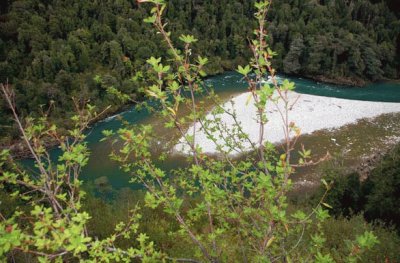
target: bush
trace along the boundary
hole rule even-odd
[[[327,196],[326,202],[330,204],[334,207],[330,210],[332,215],[350,217],[355,214],[363,213],[366,219],[370,222],[377,220],[384,222],[389,226],[393,224],[399,231],[400,227],[400,144],[386,154],[375,168],[371,172],[367,179],[363,182],[360,181],[360,176],[356,173],[348,173],[334,165],[328,165],[325,169],[325,179],[328,181],[333,181],[332,189]],[[320,192],[324,191],[322,188]]]

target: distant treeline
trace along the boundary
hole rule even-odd
[[[100,107],[112,104],[115,110],[121,106],[106,90],[112,86],[132,96],[138,96],[140,85],[136,73],[145,70],[145,60],[151,56],[160,56],[168,52],[165,46],[150,27],[142,22],[148,10],[131,0],[82,1],[78,0],[7,0],[0,3],[0,81],[12,84],[16,91],[16,103],[21,115],[36,114],[46,110],[52,102],[52,117],[63,124],[73,108],[70,98],[75,97],[82,101],[90,99],[91,103]],[[278,54],[274,61],[274,67],[285,73],[309,76],[323,76],[329,79],[372,80],[387,78],[399,78],[400,44],[400,21],[396,12],[396,1],[340,0],[274,0],[270,9],[269,40],[273,48]],[[193,51],[209,58],[208,72],[212,74],[235,68],[237,64],[243,64],[250,56],[248,43],[253,26],[253,1],[247,0],[170,0],[168,6],[168,29],[173,32],[175,41],[181,33],[193,33],[199,40]],[[10,116],[2,100],[0,106],[0,143],[7,143],[16,136]]]

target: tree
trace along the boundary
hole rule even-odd
[[[333,181],[332,189],[325,200],[334,207],[330,211],[332,215],[349,217],[355,214],[361,214],[370,222],[378,221],[383,222],[388,226],[392,225],[400,230],[400,206],[397,201],[400,195],[400,171],[399,167],[400,157],[400,145],[397,145],[385,155],[364,181],[361,181],[359,173],[348,173],[340,164],[337,160],[330,162],[328,167],[324,171],[324,177],[326,180]]]
[[[61,70],[71,73],[76,80],[83,85],[91,85],[89,75],[95,76],[100,72],[118,75],[118,82],[122,83],[125,78],[133,77],[133,71],[141,70],[149,54],[159,56],[165,52],[158,36],[153,34],[150,26],[139,22],[144,18],[147,8],[132,1],[122,0],[117,3],[110,1],[73,1],[68,4],[61,1],[35,0],[9,1],[1,3],[6,5],[12,1],[8,12],[0,17],[0,33],[2,44],[0,48],[0,75],[4,84],[6,75],[10,84],[16,86],[27,81],[34,83],[38,89],[47,89],[43,85],[43,71],[42,54],[46,54],[52,58],[46,61],[55,65],[46,65],[47,70],[55,72],[44,82],[53,85],[55,81],[54,76]],[[287,56],[286,70],[291,71],[293,66],[294,74],[303,74],[311,77],[322,74],[338,82],[346,78],[358,80],[359,84],[364,80],[372,80],[372,75],[381,63],[382,77],[389,78],[398,78],[399,59],[393,57],[400,28],[399,19],[386,4],[369,0],[349,1],[312,1],[308,0],[290,1],[279,0],[274,2],[268,17],[271,48],[280,52],[274,59],[275,70],[285,71],[284,61]],[[216,74],[226,70],[234,70],[238,64],[252,55],[247,46],[252,35],[254,7],[250,1],[193,1],[169,0],[166,16],[167,22],[176,35],[171,38],[177,43],[177,36],[191,32],[197,35],[200,40],[193,45],[193,52],[211,58],[205,70],[211,74]],[[371,62],[370,72],[362,68],[365,63],[356,63],[361,66],[355,70],[349,47],[358,46],[355,42],[370,42],[377,59]],[[121,57],[127,56],[132,63],[128,65],[122,65],[117,61],[118,66],[103,60],[102,48],[113,41],[118,42],[122,49]],[[299,34],[303,35],[303,51],[298,63],[295,57],[287,57],[293,41]],[[322,53],[315,45],[319,38],[325,38],[326,47]],[[96,106],[102,106],[103,98],[91,99]],[[32,114],[37,116],[41,112],[34,106]],[[37,76],[32,72],[40,64]],[[18,109],[29,111],[21,108],[26,104],[18,104]],[[66,109],[64,114],[73,114]],[[342,36],[352,36],[352,40]],[[332,45],[336,38],[340,40]],[[74,91],[66,93],[71,96]]]
[[[3,14],[8,12],[10,6],[12,1],[10,0],[4,0],[6,1],[2,1],[0,5],[0,14]]]
[[[11,197],[18,197],[25,202],[31,203],[29,209],[25,211],[18,208],[9,215],[4,215],[0,211],[0,259],[5,261],[9,252],[15,250],[34,255],[41,262],[62,262],[64,257],[88,260],[94,262],[126,259],[133,258],[140,258],[145,262],[149,262],[163,259],[163,255],[155,251],[151,242],[147,242],[147,236],[139,233],[137,237],[140,249],[132,248],[126,251],[116,250],[114,244],[120,238],[129,238],[131,234],[137,234],[137,221],[140,217],[136,210],[132,210],[129,222],[118,224],[114,235],[101,240],[96,239],[88,235],[86,226],[90,217],[86,212],[81,210],[82,200],[85,194],[81,189],[82,182],[79,178],[80,171],[87,162],[89,154],[87,149],[83,132],[90,122],[98,117],[93,107],[89,105],[84,109],[77,108],[78,114],[72,117],[74,124],[74,129],[70,131],[68,138],[63,138],[59,134],[56,126],[48,123],[45,117],[37,120],[27,119],[27,125],[24,130],[13,103],[13,93],[8,86],[1,85],[2,92],[14,116],[23,138],[32,156],[35,160],[38,170],[37,174],[28,174],[20,169],[16,163],[12,161],[9,151],[3,150],[0,154],[0,186],[10,189]],[[43,136],[51,137],[58,141],[63,152],[59,159],[57,164],[52,162],[43,142]]]
[[[370,43],[365,43],[362,47],[362,55],[365,65],[365,71],[368,76],[374,80],[379,79],[382,77],[383,72],[381,68],[382,65],[380,60],[379,59],[378,55],[371,45]]]
[[[200,76],[204,75],[203,69],[208,60],[200,57],[192,61],[191,48],[198,41],[193,35],[182,35],[178,38],[183,42],[184,49],[176,49],[162,17],[166,6],[162,1],[142,0],[153,4],[151,15],[144,21],[153,24],[169,48],[169,55],[166,59],[152,57],[146,61],[154,73],[151,84],[146,90],[147,97],[158,105],[154,110],[164,117],[166,127],[176,129],[182,137],[190,154],[190,163],[187,168],[182,168],[168,172],[161,169],[153,162],[149,137],[152,132],[152,126],[124,127],[115,133],[123,142],[122,148],[116,148],[112,154],[112,159],[119,162],[124,171],[131,173],[133,182],[143,184],[147,190],[145,199],[146,207],[162,209],[169,216],[175,218],[180,228],[179,235],[190,240],[197,248],[200,260],[211,262],[222,262],[233,258],[245,262],[269,262],[273,260],[289,261],[293,258],[323,262],[332,262],[332,257],[321,250],[325,239],[323,233],[317,231],[311,239],[315,247],[306,255],[297,252],[295,248],[302,238],[301,232],[313,221],[304,212],[288,213],[286,195],[291,186],[290,177],[294,170],[292,159],[292,148],[300,133],[294,124],[290,124],[286,116],[291,104],[287,96],[295,86],[286,80],[281,86],[277,83],[274,70],[271,66],[270,61],[274,55],[266,43],[265,19],[269,5],[269,1],[260,1],[256,3],[256,17],[259,26],[250,45],[254,55],[248,65],[238,67],[238,71],[248,82],[250,94],[257,108],[257,118],[259,125],[259,139],[255,142],[249,141],[248,135],[243,133],[239,123],[228,128],[220,126],[219,115],[228,111],[217,104],[213,119],[202,118],[202,109],[196,105],[196,94],[202,91],[203,83]],[[263,141],[267,119],[265,111],[266,104],[281,101],[284,105],[279,109],[282,113],[286,138],[285,153],[277,157],[273,146]],[[205,155],[196,141],[196,126],[205,131],[209,139],[215,143],[221,157],[217,159]],[[251,143],[254,154],[243,160],[234,160],[230,153],[244,149],[244,143]],[[364,237],[359,237],[364,249],[376,242],[372,233],[365,233]],[[315,211],[317,225],[328,217],[320,202]],[[310,164],[310,151],[302,150],[299,165]],[[186,118],[179,118],[179,109],[183,107],[189,107],[192,111]],[[267,73],[271,75],[273,86],[259,84],[260,83]],[[219,135],[212,132],[224,129],[228,134]],[[192,128],[185,135],[184,128],[189,124]],[[111,131],[105,131],[107,138],[115,134]],[[356,256],[350,253],[349,260],[355,260]],[[191,198],[196,198],[195,203],[187,203]],[[235,120],[235,113],[229,113]],[[211,95],[211,99],[218,100]]]
[[[293,149],[300,132],[294,123],[289,123],[288,112],[292,105],[288,96],[295,86],[288,81],[278,84],[270,62],[275,53],[268,47],[265,21],[270,4],[267,0],[257,1],[255,5],[255,16],[258,26],[250,43],[250,47],[254,55],[247,66],[239,66],[237,70],[248,83],[250,95],[257,109],[259,137],[257,142],[249,141],[255,153],[242,160],[234,160],[228,153],[243,149],[249,138],[242,130],[239,123],[227,129],[227,135],[222,135],[223,145],[219,143],[213,130],[222,128],[218,119],[219,114],[227,111],[217,103],[214,113],[216,120],[205,120],[203,110],[197,104],[195,95],[203,92],[204,68],[208,60],[200,56],[193,59],[191,46],[198,41],[194,36],[185,34],[178,36],[183,48],[176,49],[163,17],[166,6],[163,0],[139,0],[138,3],[151,2],[151,15],[144,21],[153,25],[169,48],[168,56],[164,59],[152,57],[146,61],[150,70],[146,93],[149,99],[155,102],[153,109],[164,117],[166,127],[176,129],[182,136],[190,152],[188,167],[175,170],[169,174],[158,167],[151,158],[150,143],[152,128],[147,125],[126,126],[115,132],[122,142],[122,148],[115,149],[111,155],[112,159],[119,162],[124,171],[132,173],[132,181],[143,185],[147,190],[144,202],[150,208],[158,208],[175,220],[180,228],[173,234],[191,241],[197,250],[191,258],[172,258],[156,250],[146,235],[137,232],[140,216],[137,209],[132,211],[128,222],[117,224],[115,235],[99,240],[89,235],[86,225],[91,216],[81,209],[84,196],[79,176],[89,157],[84,131],[88,124],[99,116],[93,106],[79,107],[80,103],[75,101],[77,113],[71,120],[75,124],[65,137],[60,135],[54,125],[48,123],[45,117],[36,120],[28,118],[24,129],[15,109],[12,90],[6,84],[0,87],[29,150],[36,162],[38,174],[28,174],[10,159],[8,150],[0,154],[1,184],[11,189],[12,195],[30,202],[27,211],[16,210],[12,215],[0,215],[0,257],[5,258],[9,251],[17,250],[35,255],[43,262],[54,260],[60,262],[64,259],[75,259],[89,262],[108,261],[131,261],[137,259],[146,262],[164,261],[197,262],[224,262],[234,258],[244,262],[290,261],[294,258],[305,261],[332,262],[332,257],[324,247],[325,239],[321,224],[328,216],[323,199],[309,215],[302,211],[289,212],[287,194],[291,187],[291,177],[296,166],[311,164],[310,151],[305,149],[300,152],[301,159],[293,163]],[[263,141],[267,119],[265,108],[267,103],[279,103],[286,136],[283,154],[278,154],[273,145]],[[349,243],[348,255],[343,258],[353,262],[378,241],[372,232],[366,232]],[[196,141],[196,128],[199,124],[207,131],[210,139],[220,148],[221,159],[216,159],[205,155]],[[43,137],[50,137],[59,142],[62,154],[56,163],[52,162],[43,142]],[[308,253],[297,249],[303,238],[305,230],[315,225]],[[137,234],[136,246],[125,249],[118,247],[117,239],[126,238]],[[191,111],[188,115],[181,118],[178,110],[187,106]],[[272,86],[261,83],[267,73],[273,80]],[[116,52],[110,51],[110,55],[120,54],[120,46],[110,42],[110,48],[116,47]],[[126,101],[126,96],[115,89],[110,89],[112,93]],[[194,127],[186,135],[183,128],[190,124]],[[106,138],[113,137],[113,131],[103,131]],[[218,102],[211,92],[210,99]],[[234,119],[236,114],[228,111]],[[324,182],[328,191],[330,186]]]
[[[307,66],[308,72],[309,72],[313,74],[319,74],[321,71],[321,67],[323,68],[324,64],[323,66],[322,60],[323,62],[325,55],[325,49],[327,46],[327,42],[325,37],[324,36],[320,36],[318,37],[309,39],[308,42],[309,47],[308,52]]]
[[[398,201],[400,197],[400,147],[398,146],[387,154],[379,165],[374,169],[364,185],[365,205],[365,217],[370,220],[382,220],[388,224],[394,224],[400,230],[400,206]]]
[[[355,46],[350,49],[349,57],[350,55],[350,61],[349,65],[350,69],[351,70],[358,75],[362,75],[365,69],[365,66],[364,61],[362,58],[362,57],[359,46]]]
[[[303,41],[303,36],[301,35],[297,35],[292,42],[288,53],[285,58],[283,62],[283,68],[285,73],[299,73],[301,66],[300,59],[301,59],[304,47],[305,47]]]

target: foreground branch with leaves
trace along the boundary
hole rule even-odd
[[[295,124],[289,122],[289,111],[295,102],[289,101],[288,95],[294,88],[294,84],[286,81],[279,85],[270,62],[275,53],[268,48],[265,21],[270,5],[269,1],[258,1],[255,5],[256,10],[255,17],[259,26],[254,32],[254,39],[249,42],[254,56],[246,66],[240,66],[238,70],[248,82],[248,88],[257,109],[257,118],[259,126],[259,138],[257,142],[250,142],[255,153],[240,152],[249,137],[243,133],[234,113],[229,114],[235,119],[236,125],[228,128],[219,126],[218,115],[227,111],[217,103],[213,112],[214,119],[202,118],[203,114],[195,95],[203,94],[210,89],[201,81],[204,74],[202,70],[208,59],[200,57],[193,59],[191,45],[198,40],[192,35],[183,35],[179,37],[184,49],[176,48],[171,39],[171,35],[163,18],[166,6],[165,1],[140,0],[141,3],[148,2],[152,4],[151,16],[144,21],[152,24],[167,44],[170,56],[163,58],[152,58],[147,61],[155,76],[151,80],[154,84],[145,89],[150,100],[154,100],[159,107],[155,110],[166,120],[166,126],[172,129],[176,129],[188,146],[188,167],[170,171],[163,171],[153,163],[154,158],[150,150],[150,142],[151,126],[127,127],[116,132],[124,144],[122,149],[116,149],[112,154],[112,158],[120,163],[124,171],[132,173],[132,182],[143,184],[147,190],[145,201],[147,206],[153,208],[162,207],[166,213],[175,218],[179,224],[182,237],[187,237],[197,246],[200,259],[212,262],[225,262],[233,259],[244,262],[262,262],[289,261],[295,259],[323,261],[330,260],[329,253],[323,252],[324,236],[320,229],[320,225],[329,215],[321,206],[330,206],[322,202],[309,214],[299,211],[289,213],[287,196],[292,184],[290,177],[294,171],[294,166],[305,165],[311,163],[309,150],[302,149],[300,163],[293,163],[292,152],[300,133]],[[279,156],[273,145],[264,141],[265,125],[269,120],[265,110],[268,103],[275,104],[281,115],[285,134],[284,153]],[[217,146],[220,151],[219,158],[210,157],[204,154],[196,141],[196,133],[198,125]],[[305,229],[315,225],[319,226],[311,239],[310,250],[306,255],[296,249],[302,241]],[[355,260],[362,251],[374,243],[375,239],[371,233],[365,233],[368,245],[353,243],[351,247],[360,247],[349,252],[349,260]],[[184,118],[178,117],[179,109],[183,107],[190,108],[190,114]],[[234,159],[229,155],[233,152],[247,155],[244,159]],[[262,80],[268,75],[272,77],[272,85],[262,84]],[[215,133],[225,128],[225,133]],[[188,126],[192,126],[188,132],[184,132]],[[108,131],[107,136],[114,135]],[[193,198],[196,202],[188,202]]]
[[[132,211],[128,222],[117,224],[115,234],[101,241],[88,233],[87,226],[90,215],[82,209],[82,200],[86,194],[81,190],[82,182],[79,177],[90,156],[85,140],[84,132],[90,123],[99,116],[94,107],[87,104],[84,108],[76,107],[77,115],[72,118],[76,126],[65,136],[59,135],[55,126],[48,123],[45,117],[37,120],[27,119],[24,126],[19,118],[14,105],[12,91],[6,84],[0,87],[11,110],[37,166],[37,172],[25,171],[12,159],[7,151],[1,152],[0,185],[30,205],[26,210],[17,209],[10,217],[0,213],[0,258],[6,258],[16,251],[35,255],[41,262],[77,260],[90,262],[131,261],[135,259],[145,262],[170,261],[193,262],[310,262],[334,262],[324,244],[325,240],[321,225],[329,216],[322,198],[312,212],[290,211],[287,195],[292,186],[291,177],[296,166],[312,163],[309,150],[302,150],[300,160],[294,163],[292,155],[300,131],[295,124],[289,122],[289,111],[294,102],[289,101],[288,95],[294,88],[294,84],[286,81],[281,85],[276,81],[275,72],[270,62],[275,53],[268,48],[265,21],[270,5],[269,1],[257,1],[255,17],[258,23],[250,47],[254,55],[249,65],[241,66],[237,69],[248,82],[248,89],[257,109],[259,137],[258,142],[250,142],[254,151],[239,159],[232,158],[230,152],[242,150],[249,137],[243,133],[239,121],[232,127],[225,128],[224,134],[215,135],[215,131],[220,128],[217,118],[210,120],[203,117],[205,112],[199,105],[196,95],[208,92],[213,101],[219,101],[202,80],[205,75],[203,68],[208,59],[199,56],[193,60],[191,45],[198,40],[192,35],[179,36],[183,49],[176,48],[163,17],[167,5],[161,0],[137,0],[152,5],[151,16],[144,21],[152,24],[161,36],[170,50],[165,58],[151,58],[147,61],[153,76],[148,79],[149,86],[145,90],[150,101],[155,101],[154,111],[164,118],[166,128],[175,129],[189,147],[188,166],[166,172],[153,163],[156,158],[151,151],[152,126],[137,125],[127,126],[117,131],[104,131],[105,136],[114,142],[123,141],[123,146],[116,145],[110,157],[119,163],[124,171],[131,174],[133,183],[140,183],[147,190],[144,201],[146,206],[152,209],[160,208],[179,225],[179,230],[165,229],[194,244],[195,252],[191,258],[173,258],[168,256],[166,251],[160,251],[145,233],[137,233],[141,217],[137,208]],[[286,137],[282,154],[278,154],[274,145],[264,141],[265,125],[269,120],[265,110],[268,103],[276,105],[281,115]],[[345,261],[356,262],[365,250],[370,248],[378,241],[370,231],[349,242],[349,251]],[[204,154],[196,140],[197,127],[203,129],[220,150],[219,157],[211,157]],[[50,137],[58,142],[63,153],[55,163],[42,143],[44,137]],[[118,248],[118,239],[129,238],[136,236],[136,241],[131,248]],[[217,103],[212,114],[216,116],[227,111]],[[178,114],[182,107],[190,109],[190,113],[183,117]],[[268,75],[272,77],[272,85],[262,84],[262,80]],[[308,240],[307,253],[299,248],[303,240]],[[324,182],[328,191],[331,186]],[[234,119],[236,113],[230,113]],[[192,126],[187,133],[187,126]],[[220,139],[225,140],[221,146]]]

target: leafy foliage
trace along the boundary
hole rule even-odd
[[[204,119],[201,108],[197,105],[195,94],[202,92],[205,85],[200,76],[204,63],[192,62],[192,44],[198,41],[191,35],[182,35],[178,38],[185,44],[181,49],[173,44],[172,35],[163,19],[166,5],[163,1],[145,0],[152,3],[151,15],[146,21],[155,27],[169,49],[169,56],[162,58],[151,57],[147,62],[154,73],[146,90],[149,99],[158,102],[161,108],[154,109],[154,113],[164,117],[167,127],[176,129],[181,135],[188,148],[188,167],[165,172],[154,163],[150,149],[151,126],[135,125],[118,130],[116,134],[123,143],[122,147],[116,147],[110,157],[119,163],[123,170],[131,174],[131,182],[143,184],[147,190],[144,201],[146,206],[152,209],[161,209],[169,217],[174,218],[179,226],[179,234],[193,243],[196,249],[196,258],[210,262],[223,262],[233,258],[244,262],[248,261],[252,262],[291,261],[292,257],[298,260],[322,262],[333,262],[331,255],[322,251],[326,240],[322,228],[323,222],[329,218],[329,213],[322,208],[322,200],[309,215],[300,211],[288,213],[288,203],[286,195],[291,188],[291,176],[295,168],[291,155],[295,143],[300,133],[295,124],[288,121],[287,114],[292,104],[287,97],[294,88],[294,84],[286,80],[280,86],[275,79],[275,71],[271,65],[271,60],[276,54],[268,48],[266,30],[266,16],[270,5],[269,1],[257,1],[255,16],[258,26],[250,43],[253,54],[249,64],[237,68],[248,83],[249,97],[253,98],[257,111],[256,117],[259,127],[259,141],[250,143],[255,153],[242,160],[232,159],[231,152],[243,153],[243,144],[249,137],[242,132],[239,122],[228,128],[219,126],[218,115],[227,111],[217,103],[213,119]],[[263,141],[265,124],[269,121],[264,109],[267,103],[275,103],[283,100],[283,106],[277,109],[282,113],[286,139],[284,154],[278,156],[273,145]],[[355,262],[365,250],[377,243],[375,236],[370,232],[366,232],[351,243],[347,259]],[[196,143],[196,126],[200,126],[219,149],[220,158],[209,157],[202,152],[201,146]],[[302,240],[304,231],[315,224],[316,228],[310,235],[310,252],[303,256],[296,248]],[[310,163],[310,151],[304,149],[301,153],[303,166]],[[190,114],[184,118],[179,118],[179,109],[183,107],[190,107]],[[273,86],[259,84],[268,73],[271,77]],[[196,198],[197,202],[193,204],[188,203],[191,198]],[[225,130],[227,134],[214,134],[218,131]],[[192,126],[187,133],[183,132],[188,125]],[[350,250],[355,247],[360,247],[355,253]],[[107,133],[107,137],[112,138],[113,134]],[[234,119],[236,113],[230,113]]]
[[[72,115],[74,108],[69,101],[71,97],[78,97],[101,108],[111,104],[116,111],[126,100],[121,101],[107,91],[110,87],[118,89],[136,100],[142,97],[140,90],[142,83],[135,78],[136,71],[145,70],[144,63],[150,56],[159,57],[167,51],[160,41],[160,37],[152,33],[151,26],[140,21],[146,17],[148,9],[146,5],[127,0],[98,2],[73,0],[67,4],[63,1],[27,0],[2,1],[0,8],[9,11],[2,19],[0,30],[0,82],[5,83],[7,79],[14,86],[19,114],[25,116],[32,114],[37,117],[51,105],[53,121],[60,125],[72,125],[63,121],[65,115]],[[277,70],[287,73],[334,79],[363,79],[398,78],[399,49],[396,43],[399,33],[399,21],[384,2],[372,3],[368,0],[346,1],[279,0],[273,2],[269,15],[268,34],[270,46],[279,54],[272,60]],[[204,70],[212,75],[226,69],[234,70],[238,64],[243,64],[252,55],[247,46],[254,27],[253,15],[255,11],[252,1],[207,0],[203,1],[170,0],[165,11],[166,21],[176,34],[170,37],[177,44],[180,37],[198,36],[198,41],[193,44],[193,51],[210,58]],[[0,134],[6,144],[17,137],[16,128],[12,125],[6,105],[0,103]],[[100,82],[96,76],[103,76]],[[195,39],[185,39],[191,43]],[[184,42],[177,47],[183,47]]]
[[[363,213],[365,217],[368,221],[382,221],[389,225],[393,224],[398,230],[400,225],[400,207],[398,202],[399,196],[400,174],[400,147],[398,146],[386,154],[383,158],[373,170],[365,181],[361,182],[360,177],[357,173],[349,174],[341,170],[329,168],[325,176],[329,181],[333,180],[334,182],[332,190],[327,197],[327,201],[333,205],[332,214],[337,216],[342,215],[348,217],[354,214]]]
[[[167,6],[163,0],[139,0],[138,3],[150,3],[150,17],[145,19],[158,33],[167,51],[163,57],[151,56],[147,61],[146,72],[133,77],[145,76],[147,84],[143,91],[149,100],[157,102],[153,110],[164,118],[165,126],[178,130],[189,149],[189,166],[168,172],[161,169],[153,162],[150,143],[153,128],[149,125],[128,125],[115,132],[105,130],[104,135],[109,139],[121,143],[112,150],[111,158],[119,163],[121,168],[132,176],[131,182],[141,184],[147,189],[143,202],[147,208],[156,209],[175,221],[175,228],[167,230],[193,245],[193,254],[188,258],[172,258],[157,249],[147,234],[139,232],[140,215],[137,206],[131,211],[126,222],[118,223],[111,234],[100,239],[91,235],[86,228],[91,217],[81,206],[86,193],[81,188],[80,171],[87,163],[89,156],[84,133],[85,128],[100,115],[90,103],[81,108],[79,102],[75,103],[77,114],[71,117],[73,127],[64,135],[60,134],[56,125],[49,123],[46,116],[39,119],[28,118],[24,128],[17,113],[12,90],[9,85],[0,85],[5,99],[26,144],[35,160],[37,172],[28,173],[12,160],[8,151],[2,151],[0,162],[1,175],[0,183],[13,197],[29,202],[26,211],[18,209],[6,217],[0,211],[0,259],[5,259],[11,252],[18,251],[33,255],[41,262],[72,260],[87,262],[133,261],[154,262],[176,261],[187,262],[226,262],[232,259],[245,262],[299,261],[333,262],[334,256],[325,247],[327,240],[324,230],[324,224],[329,218],[329,212],[322,206],[330,206],[324,202],[325,194],[309,214],[303,211],[289,211],[287,194],[291,187],[291,176],[297,166],[312,164],[311,151],[304,149],[300,152],[301,160],[297,162],[293,161],[292,152],[300,133],[295,123],[289,122],[288,113],[293,104],[289,100],[288,94],[294,89],[294,84],[288,81],[278,84],[270,61],[278,54],[269,49],[266,22],[270,1],[256,1],[254,16],[258,25],[250,41],[250,48],[253,55],[246,66],[237,67],[248,83],[248,90],[257,110],[256,118],[259,126],[259,141],[251,142],[254,152],[242,160],[234,160],[230,154],[235,151],[241,151],[248,136],[242,132],[240,122],[225,128],[227,136],[219,135],[225,141],[221,146],[212,131],[220,130],[219,121],[203,119],[204,113],[197,103],[195,95],[204,91],[205,66],[209,60],[201,57],[193,59],[192,46],[200,41],[190,34],[181,34],[175,40],[180,40],[178,48],[164,19]],[[273,145],[263,140],[268,117],[265,111],[266,104],[282,101],[284,106],[277,106],[281,114],[286,136],[283,154],[278,154]],[[365,231],[348,241],[347,250],[342,257],[349,262],[356,262],[368,250],[378,243],[376,236],[370,231]],[[220,150],[220,159],[205,155],[196,141],[196,125],[202,126]],[[106,52],[105,60],[117,71],[122,62],[118,55],[122,48],[117,41],[106,38],[111,33],[107,30],[98,36],[110,40],[102,47]],[[42,51],[42,58],[36,62],[41,65],[33,70],[44,80],[51,82],[54,65],[48,62],[52,58]],[[63,153],[54,163],[42,142],[46,136],[57,140]],[[109,92],[121,99],[128,100],[128,95],[116,88],[109,88]],[[67,64],[77,70],[85,65],[85,50],[79,50],[81,65]],[[297,248],[306,236],[310,243],[308,254]],[[42,27],[41,32],[45,31],[45,24],[41,16],[33,16],[31,21]],[[117,245],[121,239],[131,239],[133,235],[136,242],[127,247]],[[271,76],[272,85],[260,85],[267,74]],[[183,117],[178,116],[182,107],[190,108],[190,113]],[[224,112],[224,108],[216,104],[215,117]],[[116,9],[127,10],[122,1],[116,5]],[[100,84],[104,79],[96,75],[92,80]],[[219,101],[211,91],[210,96],[215,102]],[[59,26],[72,26],[67,20]],[[190,125],[194,127],[185,134],[185,128]],[[46,6],[38,4],[40,10],[46,10]],[[42,38],[36,45],[45,45]],[[53,34],[63,34],[56,30]],[[326,184],[326,192],[331,186]]]

